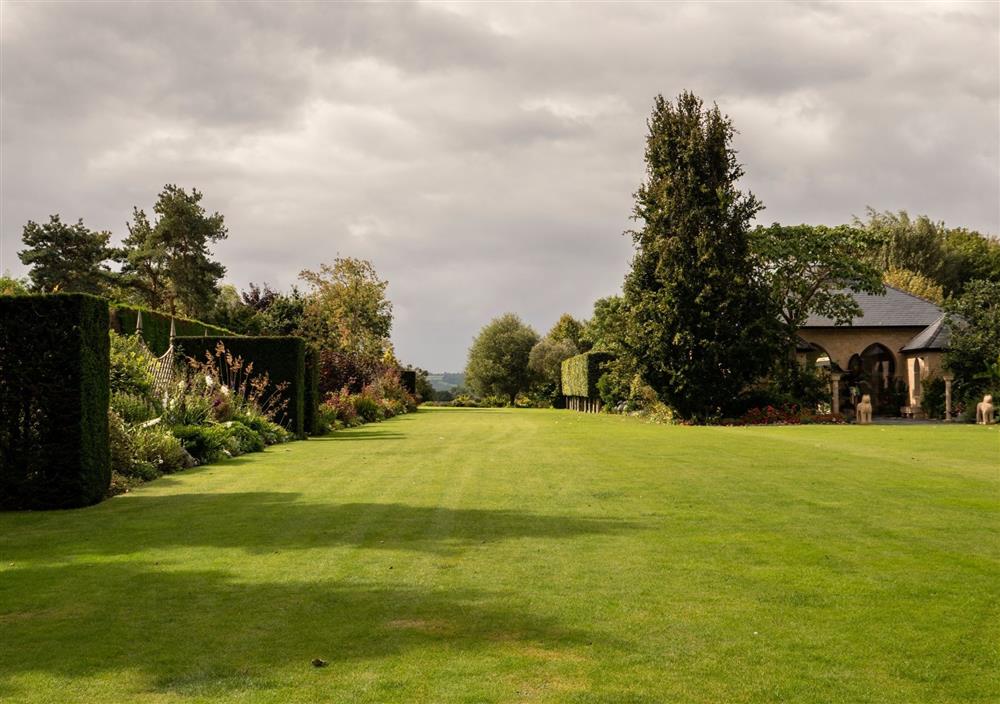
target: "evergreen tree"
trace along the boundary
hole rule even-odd
[[[97,294],[103,293],[109,285],[113,275],[106,262],[115,254],[109,246],[110,233],[106,231],[97,232],[86,227],[81,219],[74,225],[63,223],[58,215],[51,215],[48,223],[40,224],[30,221],[24,226],[22,239],[27,248],[19,252],[19,257],[23,264],[31,267],[29,275],[33,290],[48,291],[79,292]]]
[[[673,104],[658,95],[648,126],[645,155],[647,177],[635,195],[634,218],[644,224],[641,230],[631,232],[637,250],[624,286],[625,351],[634,367],[663,400],[685,418],[705,418],[718,413],[750,383],[766,372],[775,352],[775,313],[762,283],[755,277],[748,245],[749,222],[762,207],[755,196],[738,191],[737,182],[744,173],[731,144],[735,129],[716,106],[706,110],[698,96],[685,92]]]
[[[227,233],[223,216],[218,213],[208,215],[201,205],[202,193],[193,188],[190,193],[175,185],[168,184],[159,195],[153,210],[157,217],[152,224],[143,210],[134,209],[133,222],[129,224],[129,234],[123,242],[123,274],[147,305],[175,314],[180,312],[193,317],[207,317],[218,293],[219,282],[227,268],[210,258],[209,244],[226,239]]]

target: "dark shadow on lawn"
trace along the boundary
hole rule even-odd
[[[503,647],[567,648],[592,643],[594,635],[560,626],[553,618],[530,613],[496,593],[449,589],[428,590],[390,584],[309,581],[306,572],[296,582],[239,582],[218,571],[173,571],[148,563],[103,563],[6,570],[0,589],[0,630],[4,634],[0,657],[0,698],[20,695],[10,680],[26,673],[49,673],[61,678],[87,677],[105,672],[136,670],[150,676],[152,690],[188,696],[215,696],[238,690],[259,690],[274,687],[273,674],[291,665],[305,678],[321,677],[325,671],[315,671],[309,661],[319,656],[334,667],[353,660],[387,658],[413,649],[444,648],[472,651]]]
[[[539,514],[510,509],[467,509],[390,503],[358,503],[330,504],[299,501],[299,494],[288,492],[249,492],[221,494],[134,495],[121,497],[101,507],[100,512],[49,514],[42,530],[50,534],[46,538],[34,533],[33,540],[44,540],[48,555],[67,557],[86,553],[119,554],[139,552],[146,549],[179,546],[201,546],[244,549],[253,553],[287,549],[345,546],[372,549],[407,550],[449,555],[475,545],[519,538],[561,539],[633,529],[638,525],[625,520],[596,517]],[[6,541],[9,555],[15,559],[23,549],[27,560],[33,554],[30,545],[20,545],[15,532]]]

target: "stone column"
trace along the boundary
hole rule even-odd
[[[831,408],[831,412],[835,415],[840,413],[840,390],[839,385],[842,374],[838,373],[831,373],[831,389],[832,393]]]
[[[954,379],[954,375],[950,373],[945,373],[943,377],[945,384],[945,422],[952,420],[951,416],[952,414],[952,383]]]

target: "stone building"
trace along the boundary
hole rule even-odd
[[[923,386],[930,377],[943,375],[942,354],[947,348],[950,337],[942,309],[933,303],[890,286],[885,286],[885,295],[853,294],[863,314],[848,325],[838,326],[831,319],[812,315],[799,332],[798,358],[803,365],[814,364],[828,368],[831,373],[835,392],[834,407],[849,414],[862,394],[870,394],[877,414],[919,416]]]

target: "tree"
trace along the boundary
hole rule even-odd
[[[956,375],[959,396],[966,400],[973,400],[977,394],[987,389],[1000,390],[1000,313],[1000,281],[975,280],[968,283],[965,292],[959,297],[949,301],[946,308],[951,335],[949,349],[945,356],[945,366]]]
[[[930,301],[938,305],[942,305],[945,299],[943,286],[922,274],[904,269],[892,268],[883,273],[882,279],[885,284]]]
[[[769,368],[774,349],[774,312],[766,289],[755,275],[748,245],[749,222],[762,207],[754,195],[741,193],[736,184],[744,172],[731,145],[734,128],[715,106],[708,110],[695,94],[682,93],[674,104],[657,95],[648,127],[645,155],[646,178],[635,195],[634,219],[644,222],[642,229],[630,232],[637,250],[624,286],[625,335],[623,349],[634,367],[665,403],[686,418],[705,418],[716,413]]]
[[[21,295],[29,293],[28,280],[14,278],[5,273],[4,275],[0,276],[0,295]]]
[[[479,395],[502,395],[513,404],[518,393],[528,389],[534,377],[528,366],[530,352],[539,339],[538,333],[522,322],[517,315],[508,313],[493,320],[482,329],[471,345],[465,373],[466,383]]]
[[[292,286],[290,293],[286,294],[271,288],[267,283],[260,287],[250,282],[248,290],[244,291],[241,296],[244,304],[256,311],[260,315],[261,334],[270,335],[300,335],[302,330],[305,305],[305,298],[296,286]]]
[[[944,224],[931,221],[925,214],[912,220],[904,209],[895,214],[888,211],[880,213],[869,207],[866,222],[855,217],[855,226],[868,232],[872,237],[873,246],[868,256],[871,262],[884,272],[890,269],[905,269],[916,272],[937,281],[942,274],[944,259]]]
[[[938,280],[948,295],[962,294],[967,283],[976,279],[996,282],[1000,282],[1000,241],[963,228],[954,228],[946,231],[944,240],[945,260],[942,276]]]
[[[569,338],[555,338],[551,333],[531,347],[528,362],[528,368],[535,376],[540,387],[537,393],[551,403],[557,403],[561,397],[561,363],[566,359],[579,354],[579,350]]]
[[[37,291],[50,291],[77,292],[99,294],[105,291],[113,276],[107,262],[114,254],[114,250],[109,247],[110,233],[106,231],[99,232],[88,229],[80,219],[75,225],[64,224],[57,213],[51,216],[48,223],[40,224],[30,221],[23,228],[22,239],[27,248],[19,252],[19,257],[23,264],[31,267],[29,275],[33,289]]]
[[[155,308],[196,317],[207,317],[218,291],[218,285],[227,268],[210,258],[209,244],[226,239],[228,235],[223,216],[219,213],[207,214],[200,202],[203,196],[196,188],[189,193],[174,184],[167,184],[159,195],[153,210],[157,217],[152,224],[143,210],[134,207],[133,220],[128,226],[129,234],[123,242],[122,258],[123,262],[122,273],[138,293],[143,302]]]
[[[576,319],[568,313],[564,313],[549,332],[546,337],[554,341],[564,340],[569,342],[579,352],[587,351],[591,348],[584,338],[585,325]]]
[[[321,348],[354,354],[381,357],[386,349],[392,325],[392,304],[386,297],[387,281],[381,280],[370,261],[351,258],[336,258],[333,265],[323,264],[318,272],[303,270],[299,277],[311,287],[304,301],[302,333]]]
[[[873,294],[885,293],[880,269],[864,257],[878,244],[878,236],[863,229],[845,226],[833,227],[803,225],[783,226],[776,223],[767,228],[759,227],[752,232],[750,242],[758,270],[780,317],[786,345],[793,346],[796,334],[811,314],[829,318],[844,326],[862,313],[852,293],[865,292]]]

